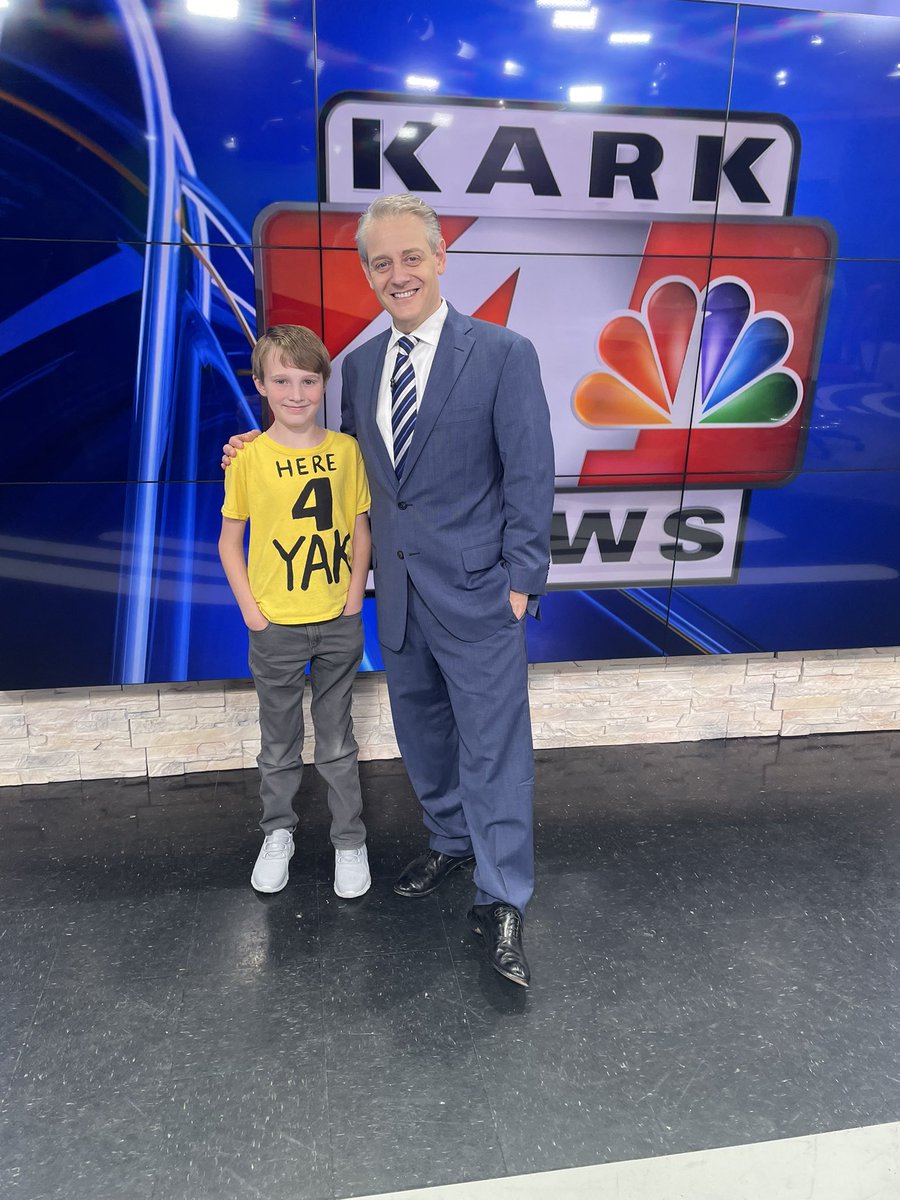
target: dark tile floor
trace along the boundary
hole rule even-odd
[[[538,891],[526,925],[535,986],[526,994],[491,973],[464,924],[471,882],[458,872],[434,898],[404,903],[390,892],[392,876],[424,843],[418,812],[399,762],[363,766],[374,888],[358,902],[334,897],[323,792],[313,775],[288,889],[275,897],[257,897],[247,883],[258,843],[254,773],[0,789],[0,1196],[25,1200],[215,1200],[332,1198],[750,1142],[894,1120],[900,1117],[900,1002],[897,948],[900,733],[794,740],[757,740],[541,752],[538,757],[537,816]]]

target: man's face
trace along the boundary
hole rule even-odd
[[[411,332],[436,311],[441,301],[438,278],[444,272],[446,264],[446,247],[442,239],[436,252],[429,250],[424,222],[416,215],[408,214],[403,216],[376,219],[370,226],[365,246],[369,263],[364,267],[369,282],[382,306],[390,315],[397,329],[405,333]]]

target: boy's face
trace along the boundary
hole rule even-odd
[[[266,399],[273,419],[293,431],[303,431],[316,425],[324,394],[324,382],[321,373],[285,365],[277,355],[270,353],[264,359],[264,377],[261,381],[254,375],[254,383],[260,395]]]

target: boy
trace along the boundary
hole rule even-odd
[[[369,489],[358,445],[352,437],[323,428],[317,421],[332,364],[320,339],[304,326],[283,325],[271,328],[257,342],[251,358],[256,389],[267,402],[273,423],[227,471],[219,552],[224,571],[249,631],[249,663],[259,700],[261,750],[258,758],[264,839],[250,881],[259,892],[274,893],[286,886],[297,818],[293,805],[302,777],[303,714],[302,701],[306,665],[310,665],[316,767],[328,784],[332,844],[335,848],[335,892],[344,899],[364,895],[370,885],[357,760],[358,748],[352,732],[351,689],[364,650],[361,611],[372,546],[368,523]],[[249,566],[244,555],[244,530],[250,520]]]

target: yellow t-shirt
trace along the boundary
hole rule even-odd
[[[357,515],[370,509],[370,494],[358,443],[350,436],[329,430],[319,446],[302,450],[283,446],[264,433],[235,456],[225,474],[225,502],[221,511],[225,517],[250,521],[248,572],[251,591],[264,617],[278,624],[312,623],[332,619],[342,612],[348,593],[352,560],[352,539]]]

